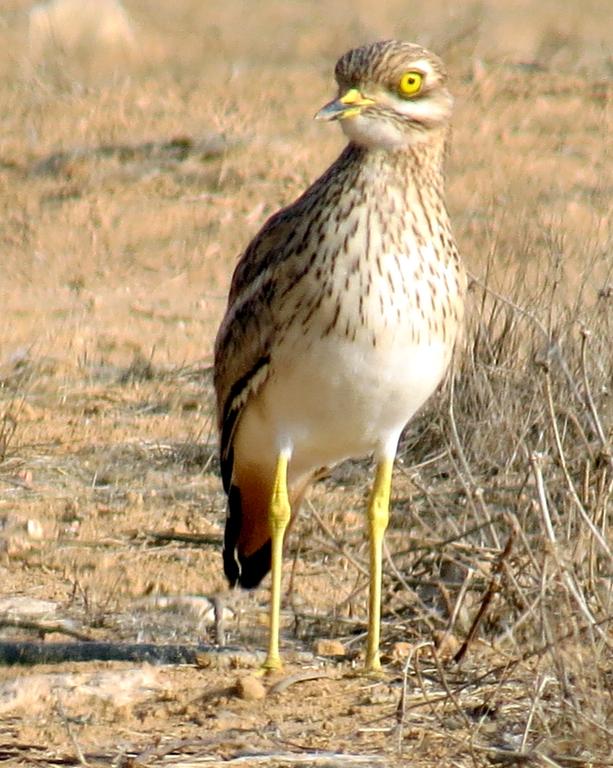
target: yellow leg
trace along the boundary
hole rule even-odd
[[[382,551],[384,534],[388,524],[389,516],[390,493],[393,467],[393,459],[385,459],[378,463],[372,492],[369,503],[368,514],[370,541],[370,580],[369,603],[368,632],[366,663],[366,670],[379,670],[381,666],[379,656],[382,569]]]
[[[291,513],[287,488],[287,471],[288,459],[284,454],[280,454],[277,461],[274,481],[269,510],[269,521],[271,533],[271,577],[272,575],[268,655],[263,666],[269,670],[276,670],[282,667],[279,651],[280,612],[282,575],[283,542],[286,529],[289,522]]]

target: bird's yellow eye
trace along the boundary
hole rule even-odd
[[[418,93],[421,89],[423,77],[420,72],[412,71],[408,72],[404,73],[400,79],[398,86],[400,95],[406,97],[410,97]]]

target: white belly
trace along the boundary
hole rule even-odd
[[[393,457],[401,431],[410,418],[432,393],[442,378],[449,361],[449,345],[440,340],[421,345],[374,347],[366,339],[362,343],[330,335],[300,353],[288,348],[287,363],[282,352],[274,362],[275,372],[242,417],[235,440],[235,452],[249,463],[274,464],[279,451],[285,449],[291,454],[290,475],[297,477],[321,467],[331,465],[350,457],[360,457],[373,452],[380,456]]]

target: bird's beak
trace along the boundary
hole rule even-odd
[[[327,121],[350,118],[360,114],[367,107],[373,105],[375,101],[362,95],[362,94],[357,88],[351,88],[344,95],[330,102],[320,109],[314,116],[316,120],[323,120]]]

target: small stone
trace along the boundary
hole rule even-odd
[[[405,641],[398,641],[393,644],[391,654],[392,660],[396,662],[404,662],[409,656],[413,650],[414,646],[410,643]]]
[[[42,539],[44,534],[42,526],[39,521],[32,519],[28,519],[26,526],[26,530],[28,535],[31,539],[40,540]]]
[[[260,700],[266,697],[267,692],[265,687],[259,679],[253,676],[240,677],[237,682],[236,689],[238,695],[241,699],[249,701]]]
[[[339,640],[323,639],[318,639],[314,645],[314,654],[320,656],[346,656],[346,650],[343,644]]]
[[[448,632],[435,632],[434,635],[437,651],[440,658],[444,660],[448,660],[454,656],[458,650],[460,646],[459,640],[452,634]]]

